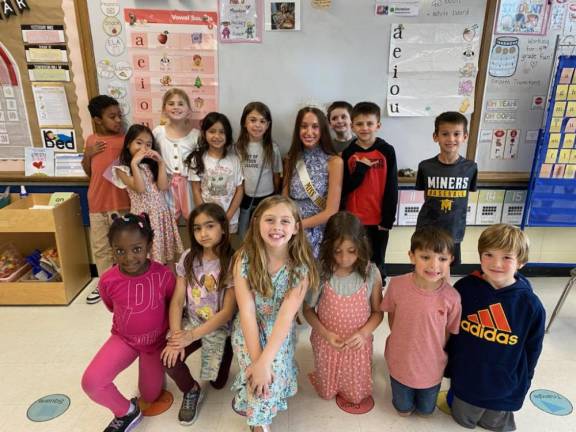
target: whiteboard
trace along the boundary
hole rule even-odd
[[[346,100],[353,104],[366,100],[375,102],[383,109],[382,126],[379,135],[396,148],[398,167],[416,169],[419,162],[438,153],[438,147],[432,139],[434,117],[387,118],[385,114],[390,32],[391,24],[404,22],[477,24],[482,29],[487,0],[424,0],[416,2],[419,6],[418,17],[376,16],[374,0],[334,1],[328,10],[313,9],[309,0],[301,0],[301,32],[263,32],[261,44],[219,44],[219,110],[230,118],[236,136],[239,131],[239,120],[244,106],[250,101],[259,100],[270,106],[273,118],[273,137],[284,153],[289,149],[297,110],[309,103],[326,106],[335,100]],[[216,10],[217,0],[198,0],[192,1],[122,0],[122,8]],[[103,58],[111,59],[104,49],[106,35],[101,30],[103,17],[99,2],[88,2],[96,63]],[[106,80],[98,76],[100,91],[106,93]],[[127,61],[127,58],[115,57],[112,61]],[[462,148],[462,154],[466,154],[466,148]]]

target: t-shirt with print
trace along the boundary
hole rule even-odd
[[[91,173],[87,196],[88,200],[89,212],[94,213],[123,210],[130,210],[130,201],[126,190],[121,189],[117,187],[109,180],[105,177],[105,173],[114,165],[118,165],[118,159],[123,148],[124,142],[124,135],[104,136],[93,134],[87,138],[85,146],[87,148],[94,146],[97,142],[102,141],[106,143],[105,150],[93,156],[91,160]]]
[[[273,158],[271,166],[267,164],[262,171],[261,181],[258,185],[258,180],[264,157],[264,150],[261,142],[249,142],[246,148],[247,158],[241,162],[244,178],[244,189],[245,195],[252,197],[264,197],[272,194],[274,190],[273,174],[276,173],[282,174],[282,161],[281,154],[277,145],[273,142]],[[259,188],[256,190],[257,183]]]
[[[460,295],[447,281],[434,291],[425,290],[415,285],[413,273],[390,278],[391,279],[381,304],[382,311],[394,314],[390,335],[386,340],[385,356],[390,374],[393,378],[406,386],[416,389],[424,389],[440,384],[447,362],[447,355],[444,350],[447,340],[447,332],[457,334],[459,330],[461,308]]]
[[[213,260],[194,260],[193,268],[196,279],[199,283],[194,282],[191,284],[187,282],[186,287],[188,316],[198,318],[202,323],[208,320],[221,309],[225,290],[218,290],[218,283],[220,279],[220,263],[218,259]],[[186,258],[190,252],[189,248],[182,255],[176,266],[176,272],[179,277],[186,278],[186,272],[184,264]],[[229,277],[228,282],[224,288],[231,288],[233,279]]]
[[[204,166],[204,172],[199,175],[195,173],[194,166],[190,168],[188,177],[191,182],[200,181],[201,194],[203,202],[210,202],[218,204],[226,211],[228,210],[236,191],[236,188],[242,184],[243,180],[242,171],[239,158],[228,150],[226,157],[219,159],[211,157],[206,152],[203,156]],[[239,211],[239,207],[230,222],[231,232],[235,232],[238,223]]]
[[[334,137],[332,141],[334,149],[338,154],[342,153],[351,143],[351,142],[357,137],[353,136],[348,140],[342,141],[335,139]]]
[[[417,175],[415,189],[424,190],[425,201],[419,213],[417,221],[417,227],[432,225],[438,226],[448,231],[452,236],[455,242],[460,243],[463,239],[465,230],[467,207],[469,191],[475,191],[477,179],[477,163],[461,157],[453,164],[444,164],[436,157],[420,162]]]
[[[159,263],[151,261],[148,269],[144,274],[137,276],[129,276],[122,273],[116,265],[104,273],[98,284],[99,292],[104,304],[113,314],[112,334],[117,335],[129,345],[138,351],[151,352],[160,349],[164,346],[166,333],[168,329],[168,308],[175,286],[175,277],[169,268]]]

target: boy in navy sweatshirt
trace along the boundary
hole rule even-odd
[[[534,293],[528,280],[516,271],[528,261],[528,239],[525,233],[517,228],[503,223],[487,228],[480,236],[478,246],[482,271],[472,273],[454,284],[461,297],[462,311],[459,334],[452,337],[449,344],[449,362],[447,372],[451,379],[452,417],[461,426],[472,429],[477,425],[492,431],[512,431],[516,429],[513,412],[520,409],[530,386],[538,358],[541,352],[545,326],[545,311],[539,299]]]

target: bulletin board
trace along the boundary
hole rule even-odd
[[[44,139],[43,130],[56,128],[40,124],[35,102],[34,87],[62,90],[67,100],[70,120],[65,126],[69,131],[73,129],[77,152],[83,149],[83,141],[77,99],[77,91],[74,81],[74,74],[71,67],[70,50],[68,44],[70,31],[77,36],[77,28],[66,28],[62,0],[48,0],[38,1],[26,0],[29,8],[3,19],[0,23],[1,41],[1,47],[4,54],[4,64],[12,63],[19,78],[19,85],[26,111],[26,124],[21,126],[29,129],[29,145],[36,147],[43,147]],[[23,39],[22,26],[28,26],[32,33],[38,28],[45,28],[50,25],[63,30],[64,44],[60,45],[52,44],[53,51],[64,50],[67,54],[62,54],[66,61],[58,63],[57,72],[69,75],[69,81],[48,81],[53,75],[54,62],[41,60],[47,51],[42,44],[33,42],[26,44]],[[0,170],[11,170],[6,166],[12,166],[11,160],[24,159],[24,151],[22,147],[21,155],[19,150],[6,153],[0,156],[3,160]],[[27,57],[33,49],[38,49],[36,59],[27,61]],[[37,74],[42,80],[32,82],[30,74]],[[27,130],[16,137],[21,140],[26,140]],[[44,105],[46,111],[55,110],[61,107],[53,108],[48,105]],[[49,102],[49,90],[42,95]],[[5,96],[2,100],[5,106],[9,102]],[[36,92],[38,97],[39,92],[37,88]],[[49,126],[59,126],[55,124]]]
[[[270,107],[273,118],[273,137],[284,153],[289,148],[298,109],[311,103],[325,108],[334,100],[346,100],[353,104],[366,100],[377,102],[382,110],[382,125],[379,135],[395,147],[398,160],[398,167],[416,169],[419,162],[438,153],[438,146],[432,140],[434,116],[394,117],[388,115],[389,76],[391,28],[400,24],[435,24],[440,30],[443,24],[460,25],[464,28],[474,27],[477,39],[482,37],[487,4],[496,0],[467,0],[451,1],[423,0],[414,2],[405,15],[395,14],[389,9],[377,11],[377,3],[372,0],[334,1],[328,9],[313,8],[311,0],[296,1],[299,6],[299,15],[294,26],[300,30],[263,31],[261,43],[218,44],[218,109],[230,118],[236,137],[239,131],[239,120],[244,107],[249,101],[260,100]],[[88,12],[82,27],[90,28],[96,62],[88,69],[97,82],[92,92],[109,93],[117,88],[109,82],[122,80],[112,76],[118,64],[130,63],[125,46],[118,55],[110,55],[110,36],[106,31],[104,7],[111,4],[121,5],[119,11],[111,10],[106,12],[119,20],[110,19],[107,23],[124,24],[123,9],[141,8],[163,10],[218,11],[217,0],[162,0],[107,2],[81,0],[77,3]],[[119,40],[126,35],[126,27],[117,27]],[[265,9],[275,2],[262,0]],[[481,94],[484,88],[467,90]],[[480,53],[475,51],[466,53],[477,57]]]
[[[495,13],[485,74],[486,80],[477,135],[477,146],[475,156],[480,171],[502,178],[521,178],[528,179],[537,143],[539,129],[543,127],[549,87],[555,61],[554,57],[556,38],[571,44],[576,40],[576,0],[560,1],[536,0],[532,1],[510,0],[499,0]]]

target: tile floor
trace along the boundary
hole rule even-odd
[[[84,299],[91,290],[89,285],[69,307],[0,307],[0,431],[21,432],[33,431],[52,432],[64,432],[102,431],[111,419],[111,414],[105,409],[91,402],[81,390],[80,379],[85,367],[109,333],[111,316],[102,304],[86,305]],[[274,425],[274,431],[321,431],[329,432],[348,431],[367,432],[388,430],[393,431],[465,431],[438,409],[431,418],[400,418],[394,413],[390,401],[390,393],[383,356],[384,343],[388,332],[387,325],[383,323],[376,333],[374,362],[375,398],[376,406],[370,413],[359,416],[349,415],[339,410],[334,401],[325,401],[318,398],[305,377],[312,367],[312,355],[308,340],[309,328],[300,327],[297,357],[301,369],[299,393],[289,402],[289,410],[279,415]],[[557,391],[576,404],[576,293],[572,292],[546,339],[532,388],[544,388]],[[243,418],[235,414],[230,407],[232,393],[228,390],[215,391],[210,389],[197,422],[188,430],[209,431],[248,431]],[[557,432],[576,431],[576,414],[560,417],[544,413],[527,401],[516,417],[519,431]],[[26,418],[27,407],[41,396],[62,392],[71,398],[71,407],[61,417],[45,423],[33,423]],[[136,430],[141,432],[186,430],[175,421],[182,397],[173,383],[168,379],[167,387],[175,396],[175,401],[170,410],[162,415],[144,419]],[[568,278],[533,278],[532,283],[550,314]],[[133,365],[118,378],[117,385],[127,395],[133,396],[136,391],[136,369]],[[198,356],[193,356],[189,359],[193,372],[198,370]],[[232,375],[238,370],[234,364]]]

